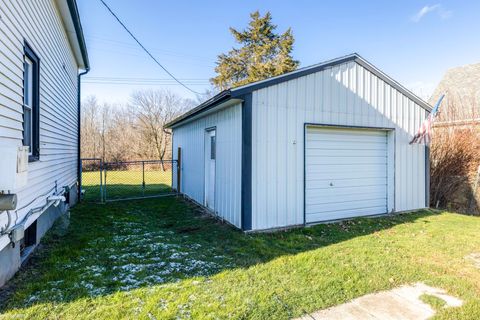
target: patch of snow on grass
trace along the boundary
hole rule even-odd
[[[72,278],[65,283],[61,280],[48,282],[49,289],[27,298],[27,303],[31,303],[54,296],[59,300],[63,300],[62,291],[57,287],[72,288],[86,290],[89,296],[97,296],[111,293],[120,290],[128,291],[133,289],[155,285],[168,285],[175,284],[180,280],[186,278],[210,275],[228,266],[227,257],[214,254],[213,248],[196,243],[188,243],[188,236],[178,234],[170,230],[148,230],[149,227],[138,222],[117,220],[111,215],[112,222],[115,230],[113,235],[106,235],[90,240],[80,256],[76,260],[66,263],[63,267],[71,272]],[[180,314],[184,315],[180,309]]]

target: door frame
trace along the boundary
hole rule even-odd
[[[204,191],[203,196],[203,205],[206,209],[211,211],[215,213],[216,215],[216,194],[217,182],[216,184],[217,178],[217,160],[218,150],[217,145],[218,147],[217,138],[217,129],[216,125],[211,127],[207,127],[204,131],[204,148],[203,164],[204,172],[203,187]],[[215,175],[214,182],[215,180],[214,191],[214,197],[213,210],[207,206],[207,192],[208,192],[206,184],[207,178],[207,169],[206,171],[207,163],[207,152],[206,148],[207,146],[206,141],[207,135],[209,135],[211,131],[215,131],[215,137],[216,141],[215,146],[216,150],[215,151]]]
[[[396,187],[395,189],[396,181],[396,132],[394,127],[374,127],[366,126],[344,125],[340,125],[305,122],[303,130],[303,184],[303,224],[304,226],[316,224],[316,223],[307,223],[306,220],[306,143],[307,131],[308,127],[317,127],[345,129],[361,129],[368,130],[387,131],[387,170],[392,172],[392,181],[389,181],[389,177],[387,171],[387,210],[386,214],[395,212],[396,194]],[[389,169],[390,166],[388,161],[393,161],[393,168]],[[327,222],[331,220],[325,220],[317,223]],[[393,189],[391,194],[390,188]]]

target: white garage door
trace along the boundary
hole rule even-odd
[[[323,127],[307,127],[306,137],[305,164],[305,206],[307,223],[339,219],[357,216],[382,214],[387,212],[387,132],[378,130],[329,128]]]

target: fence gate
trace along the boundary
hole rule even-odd
[[[177,175],[177,160],[147,160],[133,161],[107,162],[97,161],[100,159],[83,159],[82,164],[82,190],[84,193],[83,200],[105,202],[111,201],[144,198],[156,197],[175,194],[177,189],[173,182],[173,177]],[[97,167],[92,164],[92,162],[99,165]]]
[[[103,164],[101,159],[93,158],[86,158],[81,160],[81,199],[90,202],[103,202],[103,171],[102,173]]]

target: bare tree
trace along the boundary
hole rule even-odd
[[[82,105],[82,158],[100,158],[107,162],[140,159],[158,159],[163,160],[171,158],[171,132],[164,129],[165,124],[186,110],[198,104],[192,100],[184,99],[169,91],[161,91],[146,90],[133,93],[129,105],[125,106],[119,105],[99,104],[95,97],[88,97]]]
[[[130,108],[131,112],[135,115],[137,125],[136,128],[140,131],[144,142],[147,144],[145,152],[152,148],[156,157],[161,160],[165,160],[166,156],[171,156],[170,152],[171,140],[171,133],[163,128],[166,124],[184,111],[190,104],[184,99],[169,91],[163,90],[144,90],[133,93],[131,97]]]
[[[94,96],[89,96],[86,100],[82,105],[81,124],[81,149],[82,157],[97,158],[99,155],[100,147],[101,143],[99,138],[100,128],[99,115],[100,107],[97,100]]]

